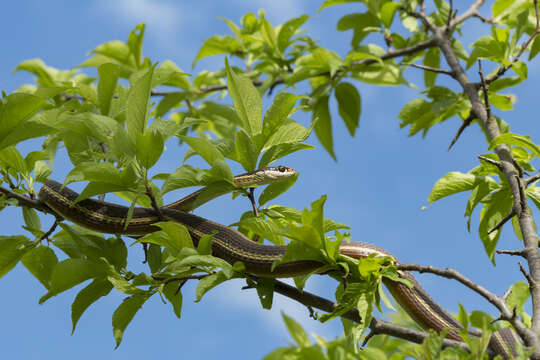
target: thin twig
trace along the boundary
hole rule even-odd
[[[461,15],[451,20],[449,27],[452,29],[456,26],[460,24],[469,18],[474,16],[478,14],[478,10],[482,5],[485,1],[486,0],[477,0]]]
[[[511,311],[508,308],[505,302],[500,298],[480,285],[474,282],[457,271],[453,269],[442,269],[431,266],[424,266],[416,264],[401,264],[397,265],[398,270],[417,271],[421,273],[431,273],[443,277],[456,280],[483,297],[500,311],[500,314],[503,319],[511,323],[518,334],[523,338],[532,341],[531,336],[537,336],[530,332],[530,331],[519,318],[514,318]]]
[[[446,27],[446,31],[447,35],[451,32],[450,23],[452,19],[454,14],[452,13],[454,12],[453,7],[453,1],[451,0],[449,0],[449,13],[447,18]]]
[[[528,178],[523,180],[524,186],[527,187],[534,182],[540,180],[540,173],[537,174],[532,176]]]
[[[160,221],[165,221],[165,217],[164,217],[160,208],[157,203],[155,198],[151,187],[147,184],[146,187],[146,194],[150,199],[153,210],[155,211]]]
[[[493,18],[488,18],[482,15],[478,12],[477,12],[473,14],[473,17],[475,17],[479,19],[483,22],[485,23],[494,24],[494,22]]]
[[[468,117],[464,120],[463,121],[456,134],[452,140],[447,150],[447,151],[451,151],[450,150],[457,141],[461,135],[464,130],[470,125],[475,118],[474,113],[470,112]]]
[[[489,101],[489,97],[487,89],[488,87],[486,83],[482,69],[482,67],[481,60],[478,60],[478,66],[479,70],[478,71],[481,81],[482,91],[483,89],[484,101],[485,109],[487,114],[487,118],[490,119],[491,117],[491,109]]]
[[[258,208],[257,210],[256,202],[254,196],[254,192],[255,188],[249,188],[248,194],[247,196],[251,203],[253,211],[255,217],[258,217],[259,215]]]
[[[4,188],[0,187],[0,193],[4,194],[7,199],[12,198],[17,200],[20,206],[24,206],[38,210],[46,213],[55,214],[54,211],[47,206],[42,202],[38,200],[33,199]]]
[[[331,312],[336,308],[337,304],[329,300],[316,295],[304,290],[301,292],[296,288],[280,281],[276,279],[275,284],[274,291],[278,293],[294,300],[306,306],[309,306],[327,312]],[[428,335],[423,332],[393,324],[373,317],[369,326],[371,331],[375,334],[385,334],[409,341],[414,343],[421,344]],[[353,309],[344,314],[343,317],[357,323],[363,322],[357,310]],[[458,346],[468,351],[468,346],[462,342],[447,339],[443,339],[443,347],[447,347]]]
[[[514,216],[516,215],[516,213],[513,208],[512,208],[508,215],[507,215],[498,223],[491,229],[487,232],[488,235],[495,231],[499,229]]]
[[[496,253],[499,254],[504,254],[514,256],[519,256],[524,257],[525,255],[525,254],[524,250],[496,250]]]
[[[481,160],[489,163],[496,166],[497,168],[502,169],[502,163],[498,161],[482,156],[478,156],[479,159]]]
[[[518,263],[520,270],[524,276],[527,280],[529,284],[530,287],[532,288],[534,285],[535,284],[529,273],[526,271],[521,262],[518,262]]]
[[[336,72],[336,74],[342,74],[342,73],[353,69],[358,66],[365,66],[376,63],[381,60],[387,60],[416,53],[436,45],[435,38],[430,38],[426,40],[414,45],[396,50],[389,51],[385,54],[380,56],[377,60],[372,58],[355,61],[351,63],[350,67],[341,69]],[[201,88],[199,89],[193,89],[193,92],[203,94],[208,94],[216,91],[227,90],[227,84],[221,84]],[[178,93],[178,91],[157,91],[153,90],[150,96],[166,96],[173,93]],[[278,78],[270,85],[269,89],[273,90],[278,85],[286,83],[284,78]],[[330,76],[330,72],[325,72],[311,75],[310,77]],[[264,81],[256,80],[252,82],[254,86],[258,87],[262,85]]]
[[[54,222],[47,232],[46,232],[41,236],[40,237],[37,242],[42,242],[40,241],[47,239],[45,240],[49,241],[49,237],[56,229],[60,220],[61,220],[60,218],[56,217]]]
[[[403,62],[399,64],[401,65],[405,65],[409,66],[428,71],[432,72],[439,73],[451,76],[453,76],[453,72],[449,70],[442,69],[429,66],[412,63],[405,63]]]

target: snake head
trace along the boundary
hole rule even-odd
[[[273,183],[285,180],[297,174],[296,170],[292,168],[284,166],[269,166],[250,172],[240,175],[236,176],[234,180],[236,186],[245,188],[250,187],[254,187]]]

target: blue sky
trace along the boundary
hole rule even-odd
[[[356,137],[350,138],[333,105],[336,163],[322,150],[314,136],[307,141],[318,149],[295,154],[283,160],[282,164],[296,168],[301,174],[295,187],[273,202],[303,209],[323,194],[328,195],[325,211],[327,217],[350,225],[353,240],[371,242],[390,251],[403,261],[457,269],[496,293],[501,295],[510,284],[521,278],[515,259],[497,256],[497,267],[493,268],[483,249],[477,233],[478,213],[474,215],[471,234],[467,232],[464,211],[468,194],[453,196],[422,210],[434,181],[450,171],[467,171],[478,164],[477,155],[487,152],[487,146],[477,126],[467,129],[451,153],[445,150],[460,124],[455,118],[433,128],[425,139],[408,137],[408,129],[399,129],[397,115],[402,107],[423,89],[423,80],[420,71],[409,69],[404,76],[419,89],[368,86],[356,83],[362,97],[362,115]],[[1,280],[0,317],[4,326],[0,327],[0,344],[4,356],[25,359],[165,358],[213,359],[222,358],[260,358],[278,346],[286,346],[290,341],[280,317],[281,310],[298,320],[309,331],[330,339],[341,334],[340,321],[322,325],[310,319],[305,308],[276,294],[272,311],[261,310],[255,291],[241,291],[242,281],[230,282],[212,291],[199,303],[194,303],[194,283],[185,286],[182,320],[175,319],[170,307],[155,297],[145,304],[126,331],[122,345],[115,351],[111,325],[111,314],[124,298],[119,292],[102,299],[84,314],[75,333],[71,336],[70,306],[79,287],[38,305],[38,300],[46,291],[22,266],[18,266]],[[336,21],[347,12],[364,11],[358,6],[339,6],[317,13],[316,8],[322,1],[251,0],[233,1],[98,0],[81,2],[22,0],[6,2],[0,15],[3,54],[0,58],[0,89],[9,93],[33,79],[28,74],[11,72],[20,61],[37,57],[54,67],[68,69],[80,64],[91,49],[104,42],[115,39],[125,40],[131,28],[139,22],[147,23],[144,54],[154,61],[174,60],[184,71],[195,73],[207,68],[214,69],[224,64],[222,56],[204,59],[192,70],[191,63],[202,41],[214,34],[228,33],[228,27],[216,17],[226,17],[237,22],[243,14],[263,8],[274,25],[304,13],[311,16],[305,27],[313,38],[343,56],[352,34],[335,31]],[[514,133],[531,135],[538,143],[540,132],[535,119],[538,95],[535,88],[540,72],[540,67],[534,62],[529,68],[529,81],[525,86],[509,91],[518,97],[514,112],[495,112],[510,123]],[[469,310],[479,309],[494,313],[485,301],[455,283],[430,276],[420,276],[420,280],[430,294],[446,308],[455,312],[459,301]],[[248,206],[247,200],[224,197],[202,207],[196,214],[230,225]],[[166,171],[178,167],[186,149],[170,143],[155,172]],[[20,210],[11,208],[0,213],[3,235],[20,234]],[[328,297],[332,297],[335,283],[314,277],[308,284],[308,289]],[[509,227],[503,231],[499,248],[517,248],[521,246]],[[61,181],[69,169],[61,153],[51,176]],[[475,20],[465,30],[466,36],[479,36],[490,31]],[[142,271],[140,247],[132,247],[129,258],[136,270]],[[310,117],[296,112],[295,118],[307,125]],[[467,1],[460,1],[457,8],[465,9]],[[468,74],[477,79],[474,67]]]

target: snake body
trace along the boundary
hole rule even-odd
[[[246,272],[265,277],[290,277],[309,273],[322,266],[321,262],[306,260],[281,263],[272,270],[272,264],[284,256],[286,247],[282,246],[261,244],[253,241],[240,232],[209,220],[186,212],[193,209],[197,195],[192,195],[160,209],[161,213],[165,220],[177,222],[186,226],[196,247],[201,236],[217,232],[212,239],[212,254],[232,264],[239,261],[245,264]],[[135,208],[129,223],[126,227],[125,220],[128,214],[128,208],[121,205],[90,199],[74,203],[79,194],[65,187],[55,181],[49,180],[41,188],[39,198],[59,215],[84,227],[101,232],[118,234],[143,235],[160,229],[153,224],[161,220],[152,208]],[[447,338],[462,341],[459,331],[463,328],[459,322],[432,299],[409,272],[400,271],[400,276],[410,279],[413,284],[412,289],[401,283],[385,279],[385,284],[394,298],[420,327],[438,332],[449,328]],[[510,359],[514,355],[514,349],[519,340],[511,329],[505,328],[492,334],[489,345],[492,352],[500,355],[505,359]],[[340,253],[355,258],[362,258],[373,254],[392,257],[398,265],[398,260],[389,252],[372,244],[360,242],[345,242],[340,245]],[[272,172],[294,172],[294,170],[284,167],[274,167]],[[253,172],[239,176],[238,178],[253,179]],[[470,329],[469,336],[481,336],[480,332]],[[245,186],[254,186],[246,179]]]

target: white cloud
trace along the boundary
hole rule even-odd
[[[154,31],[159,32],[161,36],[170,36],[174,31],[176,23],[177,24],[182,13],[179,7],[171,3],[167,3],[163,1],[155,0],[126,0],[108,1],[104,0],[100,2],[100,7],[104,8],[114,17],[130,24],[137,22],[142,22],[152,27]]]
[[[288,0],[252,0],[247,2],[254,5],[251,6],[256,6],[265,10],[267,17],[271,20],[281,23],[293,17],[299,16],[301,14],[306,12],[305,6],[303,6],[303,2],[298,0],[294,1]]]
[[[341,329],[340,324],[327,323],[323,324],[309,317],[309,313],[306,307],[290,299],[275,293],[272,308],[269,312],[262,309],[255,290],[240,291],[239,289],[242,285],[242,281],[234,281],[225,284],[213,290],[216,301],[219,301],[220,306],[224,306],[231,311],[238,311],[251,318],[257,317],[259,322],[264,323],[278,333],[283,333],[283,339],[286,341],[292,341],[288,335],[285,335],[286,328],[282,319],[281,312],[291,317],[301,324],[305,331],[309,334],[316,334],[328,339],[332,339],[341,334]],[[294,285],[292,279],[281,279],[281,280]],[[311,289],[314,293],[319,293],[318,289]]]

